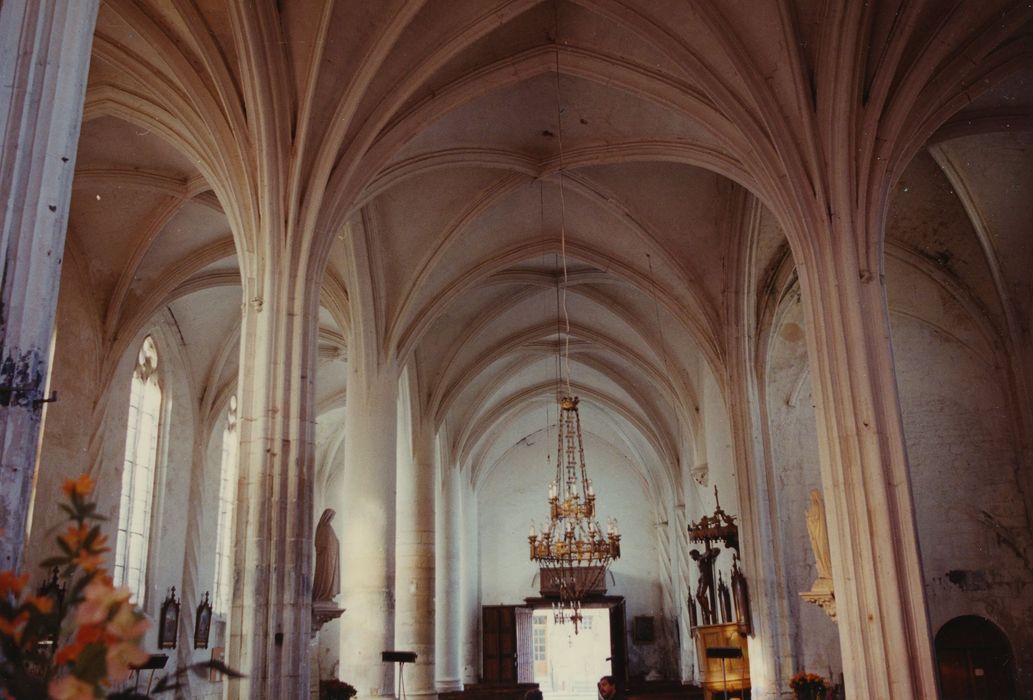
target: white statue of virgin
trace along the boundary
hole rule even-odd
[[[806,512],[807,529],[815,556],[818,578],[811,590],[832,589],[832,572],[828,532],[824,505],[821,493],[816,489],[810,489],[810,504]]]

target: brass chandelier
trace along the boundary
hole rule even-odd
[[[576,635],[583,619],[581,611],[582,602],[586,596],[604,588],[606,571],[611,561],[620,558],[620,537],[616,519],[610,519],[604,534],[596,520],[596,498],[592,482],[587,476],[577,397],[561,398],[558,428],[556,470],[555,479],[548,484],[549,522],[539,534],[532,520],[529,534],[530,558],[540,565],[543,590],[547,588],[558,591],[559,601],[553,605],[554,618],[557,623],[573,622]]]

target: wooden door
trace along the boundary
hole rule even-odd
[[[517,680],[517,639],[516,606],[482,606],[482,681],[486,683],[515,684]]]
[[[517,683],[534,683],[533,642],[533,620],[534,610],[529,607],[517,607],[516,612],[516,649]]]
[[[623,598],[609,607],[610,627],[611,675],[620,681],[626,680],[627,674],[627,635],[625,615],[625,602]]]
[[[1016,697],[1011,646],[1003,632],[990,621],[978,616],[963,616],[954,619],[945,624],[936,636],[935,642],[942,700],[1008,700]]]

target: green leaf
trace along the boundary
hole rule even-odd
[[[183,686],[179,679],[181,672],[174,675],[165,675],[161,677],[156,685],[152,689],[154,694],[159,694],[181,689]]]
[[[206,671],[213,670],[221,673],[230,678],[243,678],[245,675],[225,665],[222,661],[211,660],[194,664],[188,667],[190,671],[203,678],[207,675]]]

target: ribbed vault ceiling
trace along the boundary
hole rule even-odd
[[[179,326],[199,389],[224,392],[234,383],[243,268],[249,276],[267,253],[268,180],[286,184],[287,248],[326,264],[319,327],[318,406],[339,421],[346,388],[347,338],[356,314],[343,237],[362,234],[370,243],[378,342],[387,357],[416,363],[423,409],[448,435],[452,457],[476,479],[483,478],[512,445],[544,427],[557,390],[558,356],[569,353],[570,378],[595,434],[632,458],[657,494],[678,486],[678,465],[702,461],[700,398],[706,375],[723,376],[729,292],[743,284],[728,262],[748,250],[750,277],[763,282],[786,258],[785,236],[777,222],[779,177],[766,169],[777,157],[777,134],[802,94],[792,66],[813,66],[827,39],[826,3],[719,3],[583,1],[291,2],[249,19],[220,1],[111,0],[101,4],[69,234],[69,258],[91,280],[100,336],[113,344],[108,366],[151,316],[170,309]],[[931,147],[917,151],[893,192],[887,233],[890,245],[929,261],[990,316],[993,334],[1030,321],[1032,285],[1029,244],[1033,94],[1028,71],[1012,68],[1009,77],[949,121]],[[885,2],[867,18],[872,41],[861,64],[870,77],[893,55],[901,80],[931,81],[938,64],[922,65],[922,26],[935,26],[941,3],[918,3],[906,27],[893,25],[898,3]],[[1009,3],[965,3],[945,21],[977,25]],[[757,234],[746,236],[752,215]]]

